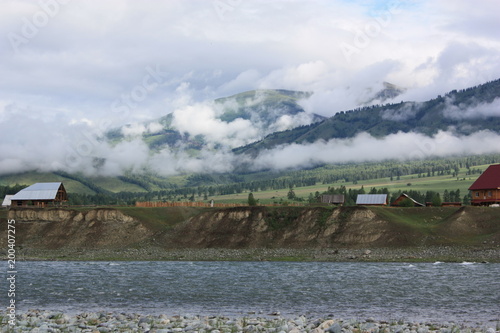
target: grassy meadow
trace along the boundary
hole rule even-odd
[[[357,182],[357,184],[344,182],[344,181],[327,184],[317,184],[313,186],[296,187],[294,190],[296,196],[307,200],[309,194],[317,191],[321,193],[328,190],[328,187],[337,187],[344,186],[348,189],[360,189],[362,186],[367,192],[372,188],[380,189],[385,187],[391,192],[415,190],[424,193],[428,191],[435,191],[443,194],[444,190],[451,190],[455,191],[459,188],[462,197],[468,193],[468,189],[471,185],[480,175],[466,175],[467,169],[461,168],[457,178],[450,175],[444,175],[418,178],[418,174],[413,174],[405,176],[401,176],[399,180],[387,178],[383,178],[371,179]],[[288,201],[287,197],[289,189],[261,191],[252,192],[254,196],[260,203],[269,204],[278,201]],[[218,202],[239,203],[243,203],[247,201],[249,192],[248,191],[238,194],[216,196],[212,198]],[[474,167],[484,170],[490,165],[480,165]]]
[[[392,161],[356,163],[319,166],[311,169],[274,171],[270,170],[265,171],[218,174],[183,174],[166,177],[148,172],[111,177],[99,176],[87,176],[83,174],[70,174],[63,172],[44,173],[28,172],[20,174],[0,176],[0,188],[17,184],[30,185],[39,182],[63,182],[66,189],[73,200],[72,205],[132,205],[137,201],[201,201],[208,202],[213,199],[216,203],[232,203],[247,204],[250,190],[259,204],[268,204],[289,202],[288,193],[291,184],[298,202],[307,203],[310,196],[323,193],[330,187],[338,189],[343,186],[348,190],[358,190],[363,187],[367,194],[372,189],[386,189],[391,193],[415,191],[424,194],[429,191],[440,193],[444,201],[444,190],[453,191],[459,190],[461,199],[468,194],[468,188],[490,164],[500,163],[500,154],[431,159],[405,162]]]

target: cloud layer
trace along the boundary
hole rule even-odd
[[[500,145],[484,145],[483,142],[493,142],[500,139],[500,135],[487,131],[481,131],[468,136],[456,136],[453,132],[441,131],[431,138],[419,133],[398,133],[389,135],[381,139],[373,137],[366,133],[362,133],[353,138],[347,139],[335,139],[327,141],[321,141],[309,144],[293,144],[265,151],[251,163],[255,169],[272,169],[279,170],[289,168],[304,168],[318,165],[351,162],[361,162],[387,159],[405,161],[440,156],[448,156],[468,154],[500,153]]]
[[[87,2],[64,0],[0,0],[0,50],[0,168],[0,174],[34,169],[52,170],[62,166],[70,170],[96,170],[96,158],[106,158],[108,162],[99,172],[112,174],[151,165],[167,174],[188,170],[211,169],[226,170],[235,157],[228,152],[203,151],[198,159],[181,152],[167,150],[152,156],[141,141],[131,138],[128,144],[113,146],[97,139],[105,130],[126,125],[123,133],[132,137],[159,129],[156,124],[138,125],[173,112],[178,126],[193,133],[204,134],[213,141],[224,140],[232,147],[249,142],[262,135],[251,121],[242,119],[229,123],[216,120],[217,111],[207,101],[252,89],[276,88],[315,92],[311,98],[302,103],[307,112],[330,116],[340,111],[355,108],[381,89],[384,80],[408,89],[397,100],[424,101],[451,90],[467,88],[500,77],[500,22],[497,18],[498,3],[493,0],[471,2],[466,0],[378,1],[309,0],[240,1],[218,0],[125,1]],[[309,118],[295,119],[283,117],[275,130],[307,122]],[[496,109],[481,109],[473,114],[497,116]],[[302,149],[316,149],[312,147],[297,147],[297,156],[311,156]],[[332,142],[321,148],[337,146],[341,149],[345,143]],[[267,157],[262,157],[261,165],[273,165]],[[408,113],[388,116],[405,117]],[[464,118],[473,116],[462,112]]]

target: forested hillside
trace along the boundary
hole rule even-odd
[[[500,79],[491,82],[459,91],[454,90],[444,95],[422,103],[410,102],[403,102],[395,104],[377,105],[346,111],[341,111],[334,116],[323,121],[285,131],[270,134],[262,140],[246,146],[234,149],[233,152],[256,155],[262,150],[293,143],[311,143],[320,140],[328,140],[336,138],[350,138],[364,131],[375,137],[382,137],[399,132],[416,132],[431,135],[435,134],[440,130],[451,130],[460,135],[466,135],[483,130],[489,130],[500,134],[500,118],[497,113],[500,106]]]
[[[467,202],[467,188],[488,164],[500,163],[496,142],[500,127],[500,79],[485,84],[459,91],[455,90],[422,103],[410,102],[372,106],[341,112],[330,118],[322,120],[319,116],[309,114],[307,121],[319,121],[309,125],[271,134],[255,143],[230,150],[212,140],[209,149],[202,148],[206,142],[203,136],[193,136],[174,128],[174,114],[167,115],[140,133],[140,139],[149,145],[149,156],[160,157],[167,155],[165,162],[152,169],[145,160],[140,169],[125,169],[115,176],[107,176],[99,173],[100,169],[71,172],[63,170],[0,175],[0,194],[9,194],[19,188],[38,182],[62,181],[70,194],[70,204],[132,204],[136,201],[204,201],[212,199],[236,202],[246,202],[245,192],[269,192],[259,198],[268,203],[291,201],[315,203],[322,192],[341,192],[348,197],[348,204],[352,204],[358,191],[384,191],[395,195],[403,190],[399,181],[408,179],[406,191],[411,191],[416,198],[426,200],[438,193],[442,199]],[[271,128],[283,119],[292,120],[294,116],[307,114],[298,102],[311,94],[280,89],[247,92],[216,100],[206,112],[217,110],[217,122],[228,124],[242,121],[258,128]],[[421,159],[394,154],[384,158],[381,153],[388,149],[377,142],[368,149],[376,151],[375,157],[363,159],[364,141],[355,148],[348,143],[330,147],[327,153],[319,148],[301,144],[353,137],[363,132],[375,141],[395,133],[419,133],[419,137],[413,137],[409,147],[415,146],[422,137],[435,135],[439,131],[446,131],[454,138],[479,133],[495,133],[484,146],[495,148],[481,154],[474,151],[478,142],[483,142],[482,136],[465,150],[450,153],[446,150],[436,154],[428,150]],[[180,158],[187,164],[199,164],[204,171],[185,171],[180,162],[173,175],[165,176],[162,169],[176,162],[175,149],[187,151]],[[133,133],[122,128],[108,133],[108,139],[113,142],[121,142],[123,151],[127,151],[126,133]],[[290,150],[287,155],[274,155],[295,143],[300,151]],[[226,171],[211,171],[209,163],[221,163]],[[287,164],[290,159],[307,155],[305,163]],[[343,160],[336,159],[340,148],[350,152]],[[268,164],[262,155],[277,162],[286,161],[280,165]],[[273,193],[281,190],[295,191],[284,196]],[[446,147],[453,149],[461,144],[459,139]],[[313,159],[322,155],[332,155],[330,160]],[[237,137],[224,138],[234,146]],[[107,163],[104,158],[93,158],[101,164]],[[400,146],[400,140],[394,140],[393,148]],[[221,151],[221,155],[214,159],[210,158]],[[162,127],[154,132],[155,125]],[[298,190],[307,187],[309,192]]]

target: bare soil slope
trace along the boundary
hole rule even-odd
[[[318,247],[399,247],[428,245],[477,244],[484,242],[500,241],[500,211],[492,208],[477,209],[473,207],[467,208],[466,218],[462,214],[463,209],[451,208],[420,208],[398,209],[388,208],[342,207],[333,209],[284,207],[280,208],[252,207],[242,207],[215,211],[208,211],[192,218],[177,226],[174,231],[163,235],[163,246],[171,248],[181,247],[196,248],[239,248],[280,247],[295,248]]]
[[[96,209],[85,212],[66,209],[48,209],[44,210],[26,209],[17,209],[8,211],[8,218],[16,220],[16,245],[32,248],[50,249],[69,248],[110,248],[125,247],[150,237],[154,234],[140,222],[114,209]],[[5,249],[7,237],[2,235],[0,245]],[[6,231],[6,226],[2,231]]]
[[[11,209],[6,217],[16,220],[16,246],[34,249],[110,249],[143,248],[150,246],[172,249],[191,248],[195,249],[218,248],[236,249],[251,248],[329,248],[398,247],[438,245],[479,245],[488,244],[495,247],[500,245],[500,209],[471,207],[453,208],[390,208],[342,207],[338,208],[308,207],[239,207],[226,209],[202,209],[195,211],[181,211],[174,209],[151,210],[151,215],[144,208],[132,215],[133,207],[122,210],[110,208],[98,208],[85,211],[68,209]],[[0,218],[0,247],[5,249],[7,245],[7,218]]]

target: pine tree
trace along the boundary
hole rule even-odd
[[[442,201],[440,197],[440,194],[438,193],[436,193],[433,198],[432,201],[432,206],[436,207],[440,207],[442,203]]]
[[[255,206],[257,205],[257,201],[254,197],[253,193],[251,191],[248,196],[248,205],[251,206]]]

